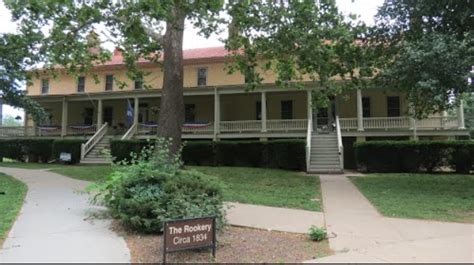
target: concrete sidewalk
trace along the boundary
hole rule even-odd
[[[324,227],[324,217],[323,213],[319,212],[285,208],[237,203],[230,203],[225,203],[230,206],[230,208],[227,213],[227,217],[229,224],[233,225],[280,231],[296,233],[307,233],[310,227],[313,225],[320,227]]]
[[[391,218],[383,217],[344,175],[322,175],[321,180],[322,192],[326,224],[330,237],[329,242],[336,255],[312,261],[310,262],[474,262],[474,224],[466,224]]]
[[[95,218],[91,218],[91,215],[103,213],[104,209],[99,207],[92,207],[88,202],[88,195],[75,192],[84,189],[88,182],[76,180],[43,170],[34,170],[0,167],[0,171],[19,179],[28,185],[28,192],[23,206],[17,219],[0,252],[0,263],[17,262],[130,262],[130,256],[129,251],[124,240],[109,229],[110,220]]]

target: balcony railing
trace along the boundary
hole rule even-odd
[[[262,122],[258,120],[242,120],[240,121],[221,121],[220,124],[220,132],[225,133],[233,133],[252,132],[260,132],[262,129]]]
[[[401,129],[413,129],[413,125],[418,129],[455,129],[459,128],[458,121],[457,117],[453,116],[437,116],[435,117],[429,117],[425,119],[420,120],[416,120],[416,121],[409,117],[377,117],[363,118],[363,130],[378,130]],[[357,118],[340,118],[341,130],[357,130]]]

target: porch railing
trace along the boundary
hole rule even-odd
[[[262,122],[258,120],[242,120],[240,121],[220,121],[220,132],[235,132],[239,133],[244,132],[256,132],[261,131],[262,127]]]
[[[137,125],[135,122],[127,131],[122,137],[121,140],[126,140],[131,139],[136,132],[137,130]]]
[[[306,130],[308,125],[307,123],[307,119],[280,119],[278,120],[267,120],[267,130],[270,131],[302,131]]]
[[[24,128],[26,127],[16,126],[0,126],[0,137],[22,137],[27,136],[34,135],[35,131],[35,128],[31,126]]]
[[[385,130],[392,129],[412,129],[413,125],[410,117],[404,116],[400,117],[371,117],[363,118],[363,129],[381,129]],[[457,129],[459,125],[457,117],[453,116],[436,116],[432,117],[429,117],[425,119],[417,120],[415,124],[417,129]],[[357,118],[340,118],[341,130],[357,130]]]
[[[353,130],[357,129],[357,119],[355,118],[340,118],[339,121],[340,121],[341,129],[350,130],[355,129]]]
[[[366,129],[393,129],[406,128],[410,128],[410,121],[409,117],[372,117],[368,118],[364,118],[363,121],[363,128]]]
[[[78,125],[76,126],[72,125],[68,126],[66,134],[69,135],[73,136],[74,135],[92,135],[96,133],[97,131],[97,127],[94,123],[94,125]]]

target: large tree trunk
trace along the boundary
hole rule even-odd
[[[172,11],[172,19],[166,23],[166,32],[163,40],[164,60],[163,64],[164,70],[163,84],[157,133],[158,137],[168,138],[172,139],[171,153],[175,155],[181,145],[181,132],[184,119],[183,79],[183,39],[185,16],[184,12],[175,6]]]

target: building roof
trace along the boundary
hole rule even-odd
[[[226,60],[226,56],[231,53],[222,46],[218,47],[213,47],[201,48],[189,49],[183,50],[183,59],[185,64],[192,64],[214,62],[221,62]],[[114,52],[111,60],[99,66],[120,66],[124,65],[123,57],[121,52],[117,48]],[[147,59],[142,58],[137,62],[140,64],[145,64],[150,63]],[[163,59],[163,53],[162,56]]]

